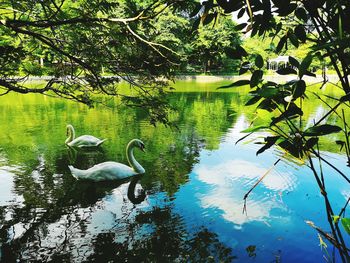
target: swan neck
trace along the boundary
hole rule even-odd
[[[74,141],[75,136],[75,132],[73,127],[71,126],[67,126],[68,136],[67,140],[66,138],[66,143],[68,143],[72,141],[73,139]]]
[[[137,162],[133,154],[133,150],[134,146],[132,143],[129,143],[126,149],[127,157],[129,164],[133,169],[136,173],[144,173],[145,171],[143,167]]]

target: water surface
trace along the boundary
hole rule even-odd
[[[11,94],[0,98],[0,226],[1,260],[6,262],[19,261],[32,261],[105,262],[109,260],[117,262],[182,262],[186,261],[197,262],[322,262],[326,253],[320,249],[317,232],[304,222],[308,219],[327,231],[331,230],[325,216],[324,201],[309,169],[299,162],[283,160],[250,195],[247,204],[247,214],[242,213],[244,195],[283,153],[277,149],[272,149],[257,157],[255,153],[261,145],[250,143],[234,143],[243,135],[239,132],[247,127],[256,115],[254,107],[243,107],[247,97],[246,89],[226,91],[217,91],[218,82],[207,85],[190,82],[177,84],[178,91],[170,95],[172,103],[179,109],[170,117],[178,123],[179,130],[166,128],[162,126],[153,127],[148,122],[146,113],[141,110],[120,107],[111,109],[101,106],[91,109],[79,104],[37,95],[23,95]],[[140,177],[117,182],[95,183],[77,181],[70,175],[68,164],[85,169],[97,163],[110,160],[126,163],[125,146],[131,138],[141,138],[146,146],[146,154],[135,151],[136,159],[146,168],[146,174]],[[64,146],[66,134],[65,126],[72,123],[78,135],[89,134],[108,139],[100,150],[75,152]],[[328,193],[336,211],[340,210],[350,195],[349,185],[325,165]],[[337,150],[332,138],[322,141],[326,156],[335,166],[345,169],[345,156],[334,154]],[[311,123],[327,109],[314,102],[305,111],[306,120]],[[333,250],[329,244],[329,254]]]

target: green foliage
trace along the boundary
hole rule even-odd
[[[343,218],[342,217],[341,222],[346,232],[350,235],[350,218]]]
[[[232,49],[240,43],[240,38],[236,31],[234,22],[228,17],[223,16],[215,19],[215,24],[210,18],[210,22],[205,21],[204,25],[211,22],[212,26],[200,26],[191,44],[191,51],[189,57],[190,64],[202,65],[204,72],[223,69],[226,67],[223,61],[228,62],[229,60],[233,60],[237,58],[232,53]],[[230,70],[238,68],[238,61],[230,67]]]

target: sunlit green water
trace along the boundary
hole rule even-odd
[[[33,260],[46,261],[53,260],[78,262],[83,261],[94,261],[105,262],[109,260],[139,262],[143,261],[174,262],[192,261],[259,262],[321,262],[324,254],[320,249],[316,231],[305,224],[304,220],[310,220],[329,231],[323,200],[309,170],[303,166],[284,160],[249,197],[247,215],[242,213],[244,195],[255,182],[276,160],[282,153],[275,148],[257,157],[255,153],[259,146],[254,144],[234,144],[243,135],[239,132],[249,126],[250,120],[256,117],[254,107],[243,107],[247,97],[247,89],[224,91],[214,89],[221,83],[207,85],[188,82],[175,85],[177,89],[171,96],[171,101],[179,110],[170,117],[178,123],[179,131],[160,126],[154,127],[148,124],[147,114],[140,109],[119,108],[111,109],[101,106],[91,109],[79,104],[41,96],[11,94],[0,98],[0,226],[1,258],[4,262]],[[91,183],[77,181],[70,175],[68,164],[85,169],[97,163],[110,160],[126,163],[125,146],[131,138],[141,138],[146,146],[146,153],[136,152],[136,159],[146,168],[146,174],[140,178],[121,182]],[[108,139],[101,149],[93,151],[72,152],[64,146],[67,123],[73,124],[78,135],[89,134]],[[338,210],[350,195],[350,189],[346,183],[325,166],[330,197]],[[333,137],[322,142],[327,158],[339,167],[344,168],[346,161],[344,156],[334,154],[338,149]],[[314,101],[305,107],[306,120],[310,123],[328,109]],[[264,114],[255,122],[262,122],[270,117]]]

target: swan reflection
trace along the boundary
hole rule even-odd
[[[78,198],[77,202],[81,203],[82,207],[87,207],[95,204],[104,199],[109,199],[117,195],[118,195],[123,202],[128,199],[132,204],[140,204],[146,199],[146,193],[139,182],[143,175],[138,175],[131,178],[115,181],[94,182],[88,181],[76,181],[74,186],[76,195]]]
[[[67,153],[68,161],[69,165],[75,165],[82,168],[82,169],[86,169],[100,162],[105,159],[105,153],[103,149],[101,148],[82,148],[67,146]]]

